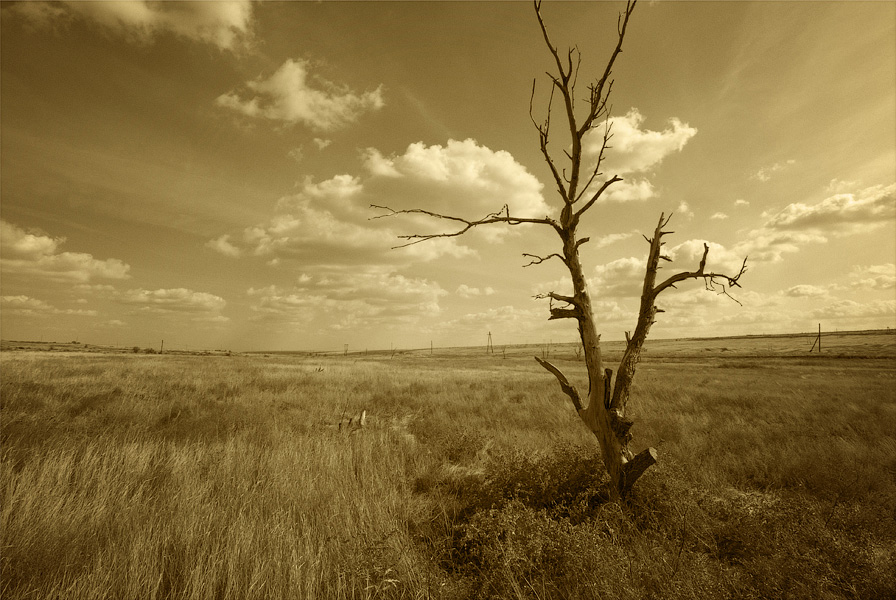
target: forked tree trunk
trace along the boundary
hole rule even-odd
[[[499,223],[512,225],[535,224],[551,227],[562,240],[562,252],[543,257],[527,254],[532,259],[531,266],[556,257],[566,265],[572,279],[573,295],[569,296],[552,292],[538,296],[561,302],[566,306],[550,309],[550,319],[573,319],[577,321],[589,379],[589,389],[585,405],[579,392],[557,367],[539,357],[534,358],[556,377],[563,391],[569,396],[582,420],[597,438],[614,497],[624,497],[638,479],[657,459],[657,452],[650,447],[636,455],[629,449],[633,421],[626,414],[634,373],[650,328],[659,309],[654,305],[657,295],[677,282],[693,278],[703,278],[708,288],[713,289],[714,282],[722,284],[721,293],[726,293],[725,286],[738,286],[738,279],[746,271],[746,260],[736,276],[703,272],[709,247],[705,245],[703,257],[696,271],[679,273],[656,285],[660,260],[671,260],[660,252],[669,219],[661,215],[652,239],[645,238],[650,245],[637,323],[632,336],[626,333],[627,345],[614,383],[611,370],[604,367],[592,305],[578,251],[588,238],[577,238],[576,230],[582,215],[596,204],[606,190],[621,179],[615,176],[602,179],[601,166],[611,138],[608,101],[612,85],[611,72],[616,59],[621,52],[626,29],[637,0],[629,0],[617,23],[617,43],[600,78],[589,85],[584,114],[578,120],[575,109],[575,88],[580,60],[577,50],[571,48],[563,58],[551,42],[540,12],[541,0],[534,0],[535,11],[546,44],[554,60],[557,72],[548,74],[552,84],[546,119],[539,124],[532,115],[532,99],[530,103],[530,115],[539,135],[540,149],[564,204],[559,220],[548,216],[537,218],[512,216],[508,206],[477,220],[437,213],[420,208],[395,210],[382,206],[373,206],[387,211],[382,217],[403,214],[424,215],[456,223],[460,229],[450,233],[402,235],[406,246],[437,238],[459,236],[478,226]],[[559,166],[549,149],[552,104],[555,92],[561,97],[569,141],[563,152],[567,167]],[[604,124],[603,141],[594,165],[583,164],[583,138]]]
[[[659,260],[659,244],[652,243],[638,323],[635,337],[629,339],[617,379],[616,390],[612,384],[612,370],[604,368],[600,345],[600,336],[597,332],[591,302],[578,252],[579,245],[575,237],[575,223],[564,223],[562,236],[564,243],[564,262],[568,268],[572,279],[574,294],[572,298],[552,297],[564,301],[571,300],[572,309],[552,309],[551,318],[575,318],[578,322],[580,337],[583,346],[589,382],[587,406],[583,405],[580,395],[558,368],[544,360],[534,357],[540,364],[556,376],[563,390],[571,399],[581,419],[597,438],[605,467],[610,479],[612,493],[617,496],[625,496],[642,473],[656,462],[657,456],[655,449],[649,448],[635,456],[629,448],[633,421],[625,415],[635,366],[640,358],[640,351],[656,309],[653,305],[653,284],[656,272],[656,265],[651,269],[652,260]],[[664,222],[661,218],[658,230]]]

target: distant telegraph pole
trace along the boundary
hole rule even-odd
[[[818,350],[820,354],[822,350],[821,341],[821,326],[819,322],[818,327],[818,333],[816,338],[811,349],[810,350],[810,354],[814,349],[817,344]]]
[[[492,336],[490,330],[488,333],[487,348],[486,352],[494,354],[494,350],[492,342]]]

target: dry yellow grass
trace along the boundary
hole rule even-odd
[[[637,378],[635,442],[658,446],[663,462],[643,479],[628,505],[606,504],[593,443],[553,381],[528,357],[481,357],[462,351],[431,358],[423,352],[384,357],[218,356],[207,357],[4,352],[0,357],[2,372],[1,508],[3,598],[445,598],[484,597],[680,598],[777,597],[881,598],[896,595],[896,364],[886,351],[880,359],[819,359],[729,358],[718,350],[698,359],[690,347],[653,360],[649,352]],[[353,433],[338,430],[341,419],[368,410],[368,427]],[[563,367],[582,377],[571,351]]]

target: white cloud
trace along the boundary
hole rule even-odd
[[[730,217],[726,214],[721,212],[717,212],[710,216],[710,219],[715,220],[722,220],[727,219]]]
[[[315,84],[309,81],[309,63],[302,59],[287,59],[281,67],[267,79],[259,78],[245,83],[248,93],[233,91],[223,94],[216,99],[217,104],[253,118],[261,118],[293,124],[300,123],[316,131],[329,131],[341,128],[355,121],[363,113],[384,107],[382,85],[375,90],[358,94],[345,87],[317,78]]]
[[[242,251],[230,242],[230,235],[225,234],[217,238],[206,243],[206,247],[214,250],[226,256],[234,257],[238,257],[242,255]]]
[[[618,234],[610,234],[596,238],[594,241],[594,248],[597,249],[603,248],[620,241],[630,238],[635,233],[622,233]]]
[[[332,140],[329,139],[314,138],[313,141],[320,151],[322,150],[332,144]]]
[[[21,316],[75,315],[76,316],[88,316],[92,317],[97,316],[97,311],[93,310],[73,309],[59,309],[50,305],[45,301],[24,295],[8,295],[0,297],[0,307],[4,314],[11,314]]]
[[[693,210],[690,207],[687,202],[681,201],[676,209],[676,213],[687,218],[693,218],[694,214]]]
[[[824,307],[812,311],[813,317],[820,319],[854,319],[887,317],[892,318],[896,317],[896,301],[890,300],[865,303],[860,303],[850,300],[839,300]]]
[[[762,213],[767,219],[765,228],[781,231],[815,231],[819,233],[828,232],[836,234],[845,234],[866,232],[892,222],[896,215],[896,183],[886,186],[879,185],[866,188],[856,193],[843,193],[832,196],[812,205],[801,203],[792,203],[776,214]]]
[[[817,286],[805,284],[799,284],[791,287],[785,291],[785,295],[792,297],[805,298],[814,298],[827,296],[828,292],[825,288]]]
[[[74,282],[85,283],[94,279],[128,279],[130,266],[117,259],[98,260],[88,253],[58,252],[58,247],[65,242],[65,238],[55,238],[39,233],[30,233],[17,226],[0,219],[0,268],[4,274],[19,274],[39,277],[61,282]]]
[[[464,284],[462,284],[457,287],[456,294],[465,299],[481,296],[489,296],[496,293],[493,288],[489,287],[482,289],[475,287],[471,287]]]
[[[734,254],[749,255],[751,262],[779,262],[785,254],[797,252],[808,244],[827,243],[829,236],[843,236],[870,232],[892,222],[896,214],[896,183],[888,186],[871,186],[855,193],[834,195],[814,204],[792,203],[776,213],[767,210],[762,215],[766,220],[762,226],[749,232],[744,240],[733,247]]]
[[[742,199],[738,199],[734,201],[734,205],[737,206],[749,206],[750,202],[746,200]]]
[[[152,290],[140,289],[132,289],[122,293],[117,297],[118,301],[124,304],[136,307],[142,312],[161,315],[188,314],[199,320],[218,317],[220,312],[226,305],[226,301],[221,297],[208,293],[182,288]]]
[[[412,279],[394,273],[373,271],[357,273],[331,272],[315,276],[303,276],[292,289],[270,286],[258,289],[250,288],[247,292],[256,302],[252,307],[257,320],[303,325],[326,322],[329,329],[341,330],[378,324],[411,323],[424,316],[434,316],[440,312],[438,298],[447,293],[436,283],[421,279]]]
[[[647,179],[635,179],[631,180],[624,180],[613,184],[603,193],[600,199],[600,203],[613,202],[621,202],[642,201],[650,199],[656,196],[656,192],[652,184]]]
[[[846,192],[855,189],[859,186],[859,182],[850,180],[840,180],[835,178],[832,179],[827,187],[827,191],[832,192],[836,194]]]
[[[40,25],[53,25],[58,22],[76,19],[86,20],[125,38],[146,44],[163,33],[170,33],[195,41],[209,43],[224,49],[237,49],[251,38],[252,14],[252,2],[248,0],[233,0],[226,2],[156,2],[145,0],[90,2],[66,0],[58,3],[24,2],[15,6],[17,12],[34,23]]]
[[[615,260],[602,265],[597,265],[594,269],[594,276],[588,282],[591,293],[596,297],[639,297],[642,291],[646,265],[645,258],[629,257]]]
[[[771,165],[760,168],[757,172],[751,175],[751,179],[757,180],[762,182],[766,182],[771,179],[772,175],[779,172],[792,165],[796,162],[794,159],[790,159],[784,162],[777,162]]]
[[[644,118],[637,109],[633,108],[624,116],[609,118],[612,137],[609,143],[610,149],[606,152],[601,171],[611,176],[642,172],[659,165],[665,157],[675,152],[681,151],[688,141],[696,134],[697,130],[675,118],[668,120],[669,127],[662,131],[653,131],[641,128]],[[603,142],[604,127],[600,126],[587,134],[582,142],[586,158],[596,160]]]
[[[395,251],[390,249],[403,243],[398,236],[453,231],[451,223],[417,215],[400,215],[385,219],[370,219],[383,211],[371,210],[370,205],[386,205],[394,209],[420,208],[475,219],[495,211],[507,204],[512,215],[542,217],[550,211],[541,195],[542,184],[507,152],[490,150],[472,140],[458,141],[450,140],[446,146],[411,144],[403,155],[385,157],[375,150],[367,150],[364,162],[367,172],[364,177],[338,175],[322,182],[306,179],[298,193],[277,202],[277,213],[266,223],[245,229],[241,236],[222,236],[209,242],[207,246],[234,257],[238,252],[273,259],[300,259],[307,264],[330,267],[352,265],[394,265],[416,260],[432,260],[440,256],[464,257],[476,254],[456,238],[440,238]],[[514,229],[495,225],[489,231],[473,233],[467,240],[485,239],[496,243]]]
[[[890,263],[881,265],[863,266],[856,266],[850,274],[850,285],[854,288],[866,290],[886,290],[896,288],[896,264]]]
[[[745,257],[741,248],[729,249],[720,244],[701,239],[690,239],[668,249],[666,253],[672,260],[670,272],[689,271],[696,270],[705,250],[704,245],[710,246],[705,267],[705,272],[727,273],[733,276],[738,273]],[[658,279],[662,278],[661,274]]]

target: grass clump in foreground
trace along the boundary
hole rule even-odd
[[[3,598],[818,598],[886,598],[896,596],[896,438],[896,368],[887,361],[644,363],[634,395],[637,440],[658,445],[663,461],[640,480],[627,504],[608,503],[595,444],[549,378],[524,360],[447,361],[412,359],[397,361],[306,360],[286,357],[44,356],[11,353],[2,355],[1,590]],[[341,416],[368,409],[369,427],[349,434],[336,428]]]

